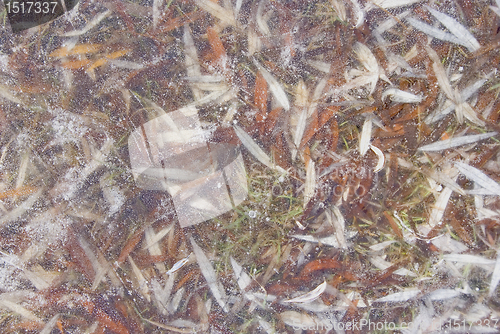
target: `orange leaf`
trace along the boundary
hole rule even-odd
[[[88,72],[92,71],[96,68],[101,66],[107,63],[108,61],[108,59],[106,58],[101,58],[92,64],[87,70]]]
[[[132,50],[128,49],[126,49],[124,50],[116,51],[110,54],[106,55],[106,58],[111,59],[115,59],[120,57],[130,52]]]
[[[340,109],[340,107],[338,106],[330,106],[320,113],[319,124],[319,126],[320,128],[328,122]]]
[[[189,272],[181,278],[176,286],[175,290],[177,290],[183,286],[187,282],[198,272],[192,270]]]
[[[68,69],[79,69],[85,67],[90,64],[90,60],[86,59],[80,59],[82,60],[78,60],[63,62],[62,61],[61,66]]]
[[[72,47],[74,48],[69,49],[65,46],[62,47],[56,50],[49,54],[50,57],[59,57],[59,58],[68,56],[73,55],[79,55],[89,53],[94,53],[100,50],[102,46],[101,44],[82,44]]]
[[[402,232],[400,228],[388,211],[385,211],[383,214],[388,221],[394,231],[398,237],[402,238],[403,236]]]
[[[121,264],[130,254],[135,248],[142,238],[143,232],[144,234],[144,229],[142,228],[134,232],[134,234],[129,239],[126,244],[123,248],[117,260],[116,259],[116,264],[117,266]]]
[[[106,327],[112,331],[116,333],[124,334],[128,334],[129,332],[127,328],[120,322],[119,321],[115,321],[106,313],[100,309],[96,309],[96,315],[100,322]]]
[[[319,129],[318,122],[318,115],[316,109],[313,113],[303,136],[302,135],[302,140],[299,148],[303,148],[306,144],[316,133]]]
[[[256,117],[256,121],[260,123],[265,121],[267,114],[267,109],[268,89],[266,81],[260,72],[258,72],[255,83],[254,99],[254,103],[258,110]],[[261,125],[261,135],[264,129]]]
[[[267,117],[267,121],[265,124],[265,134],[268,135],[272,132],[274,128],[279,117],[284,109],[281,107],[277,107],[270,112]]]
[[[22,196],[31,194],[38,190],[37,188],[29,186],[23,186],[25,187],[21,187],[3,192],[0,193],[0,199],[16,196]]]
[[[225,49],[222,42],[219,37],[217,32],[211,27],[208,27],[207,31],[207,35],[209,43],[214,53],[216,59],[220,59],[226,55]]]
[[[329,269],[333,269],[340,268],[341,264],[335,259],[329,258],[323,258],[321,259],[317,259],[310,262],[305,265],[300,274],[300,276],[307,276],[309,275],[315,271]]]
[[[170,31],[174,30],[184,25],[184,24],[188,24],[193,22],[201,18],[202,14],[200,11],[196,11],[198,12],[191,12],[179,17],[167,19],[166,22],[168,23],[163,27],[161,27],[161,29],[162,33],[166,33]]]

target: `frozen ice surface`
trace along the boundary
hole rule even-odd
[[[168,191],[173,199],[180,225],[186,227],[214,218],[230,210],[241,203],[247,196],[248,191],[246,177],[246,173],[241,154],[236,146],[228,144],[216,143],[209,143],[206,139],[206,131],[201,128],[195,107],[189,107],[171,112],[156,118],[142,125],[133,132],[129,139],[129,150],[132,172],[138,186],[145,189]]]

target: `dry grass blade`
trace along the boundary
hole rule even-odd
[[[218,303],[225,312],[228,312],[229,309],[227,303],[227,296],[220,283],[218,282],[216,273],[202,249],[196,244],[195,240],[191,236],[190,241],[197,261],[201,271],[206,280],[211,292]]]
[[[42,320],[30,311],[24,307],[16,303],[5,298],[0,298],[0,307],[6,308],[13,312],[18,314],[22,316],[24,318],[33,321],[41,323],[43,323]]]

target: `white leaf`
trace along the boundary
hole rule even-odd
[[[454,35],[437,28],[417,19],[410,17],[405,19],[416,29],[421,31],[431,37],[441,40],[450,42],[456,44],[461,44],[460,40],[457,39]]]
[[[375,300],[372,302],[404,302],[410,299],[415,297],[420,293],[420,289],[409,289],[404,291],[391,294],[381,298]]]
[[[106,10],[108,11],[99,14],[82,29],[80,30],[74,30],[64,34],[61,36],[69,37],[82,35],[89,31],[96,26],[104,19],[113,13],[109,10]]]
[[[166,236],[173,226],[173,224],[170,225],[164,228],[158,233],[151,235],[151,237],[148,241],[148,243],[144,248],[144,249],[148,249],[155,245],[157,243]]]
[[[400,7],[407,6],[420,2],[422,0],[372,0],[372,3],[375,5],[385,9],[388,9]]]
[[[432,227],[436,226],[442,219],[450,197],[453,191],[449,187],[445,187],[441,192],[436,201],[431,212],[428,223]]]
[[[270,36],[270,31],[266,21],[264,18],[263,12],[264,8],[264,1],[260,1],[259,5],[258,6],[256,16],[256,20],[257,26],[262,34],[266,36]]]
[[[306,171],[306,178],[304,188],[304,207],[306,207],[307,203],[310,201],[314,194],[316,185],[316,174],[314,161],[310,160],[307,166]]]
[[[28,320],[34,321],[39,323],[43,323],[42,320],[30,311],[17,303],[7,300],[0,298],[0,307],[6,308],[20,315]]]
[[[190,241],[199,266],[202,273],[215,299],[225,312],[228,312],[227,297],[225,293],[221,287],[221,284],[217,281],[217,277],[215,271],[209,261],[202,249],[197,245],[193,237],[191,237]]]
[[[469,179],[475,182],[480,186],[484,188],[493,194],[500,196],[500,185],[477,168],[470,166],[461,162],[455,162],[455,166],[459,169],[459,171]]]
[[[336,237],[335,236],[331,236],[322,238],[317,238],[311,235],[291,235],[291,237],[309,242],[316,243],[320,243],[329,246],[333,247],[338,248],[340,247],[339,243]]]
[[[459,291],[454,289],[438,289],[428,294],[427,296],[430,300],[434,301],[448,299],[457,297],[463,294]]]
[[[361,155],[364,156],[368,150],[370,146],[371,137],[372,131],[372,121],[371,117],[367,116],[364,122],[361,133],[360,138],[359,150]]]
[[[36,193],[32,195],[27,199],[16,207],[1,217],[0,218],[0,227],[9,222],[16,220],[32,207],[39,198],[41,196],[43,189],[39,189]]]
[[[234,258],[230,256],[230,260],[233,268],[234,274],[237,280],[238,286],[239,286],[241,291],[244,293],[247,287],[251,284],[252,280],[250,276],[244,271],[242,266],[238,264]]]
[[[141,293],[146,299],[149,303],[150,299],[149,290],[148,286],[147,281],[140,270],[137,266],[130,255],[128,258],[130,264],[132,268],[132,271],[139,285],[139,289]]]
[[[352,6],[353,11],[356,18],[355,28],[357,28],[361,27],[364,22],[365,13],[364,11],[357,0],[351,0]]]
[[[388,241],[381,242],[377,244],[375,244],[369,247],[372,251],[379,251],[384,249],[390,245],[396,242],[395,240],[386,240]]]
[[[279,104],[287,111],[290,109],[290,104],[287,96],[281,84],[262,66],[254,59],[254,63],[261,73],[264,78],[268,84],[271,92]]]
[[[489,291],[489,296],[493,296],[500,280],[500,251],[497,251],[497,258],[495,262],[495,265],[491,279],[491,280]]]
[[[346,249],[347,245],[345,235],[345,220],[337,205],[332,205],[331,210],[326,210],[325,212],[328,222],[334,227],[335,231],[335,236],[338,242],[340,248]]]
[[[292,159],[295,159],[297,152],[297,150],[300,146],[301,141],[304,133],[305,132],[307,117],[307,108],[303,107],[300,112],[296,127],[296,129],[294,135],[294,145],[295,145],[294,149],[292,153]]]
[[[183,267],[189,260],[190,255],[178,261],[173,265],[171,269],[170,269],[165,273],[169,275],[174,273]]]
[[[483,257],[475,255],[465,254],[446,254],[442,256],[444,260],[463,263],[473,264],[486,265],[492,265],[496,264],[496,260],[487,259]]]
[[[370,149],[377,155],[378,159],[377,164],[374,169],[373,171],[376,173],[382,169],[384,167],[385,163],[385,157],[383,153],[379,148],[375,146],[370,144]]]
[[[418,103],[422,101],[422,97],[417,95],[397,89],[393,88],[388,88],[382,95],[382,100],[383,100],[388,96],[390,96],[391,100],[397,103]]]
[[[10,101],[20,105],[23,105],[23,102],[15,96],[9,92],[12,90],[12,89],[6,86],[0,85],[0,97],[2,97]]]
[[[455,110],[457,117],[457,119],[461,124],[464,116],[466,118],[470,121],[482,127],[485,125],[484,121],[478,118],[476,111],[467,103],[466,102],[462,102],[462,103],[457,104]]]
[[[40,334],[49,334],[51,333],[53,328],[55,327],[60,316],[60,314],[57,314],[51,318],[46,324],[43,329],[38,333]]]
[[[354,46],[354,51],[357,55],[358,59],[368,72],[374,73],[378,73],[379,71],[379,66],[377,61],[375,57],[369,48],[365,45],[359,42],[356,42]]]
[[[448,139],[435,142],[431,144],[425,145],[419,148],[420,151],[428,152],[432,152],[444,150],[460,146],[474,143],[491,137],[497,135],[497,132],[490,132],[488,133],[456,137]]]
[[[309,303],[317,299],[325,290],[327,286],[327,284],[325,280],[324,282],[317,287],[313,290],[307,293],[300,296],[296,297],[295,298],[282,301],[282,303]]]
[[[454,102],[456,97],[446,74],[446,72],[436,52],[430,47],[426,47],[429,56],[433,62],[433,69],[435,73],[438,83],[440,87],[448,98]]]
[[[204,10],[220,20],[223,24],[231,26],[236,26],[236,20],[234,14],[232,10],[221,7],[218,3],[208,0],[196,0],[196,4]]]
[[[281,318],[284,323],[295,328],[298,326],[301,328],[317,328],[323,325],[322,321],[316,317],[309,315],[305,313],[301,313],[294,311],[285,311],[279,314]]]
[[[490,9],[499,16],[500,16],[500,7],[489,6]],[[496,4],[499,6],[500,6],[500,4]]]
[[[447,15],[435,10],[427,5],[426,8],[430,11],[432,15],[436,17],[449,31],[455,35],[460,42],[459,44],[468,47],[469,51],[474,52],[478,50],[481,46],[475,38],[466,28],[451,17]]]
[[[271,160],[267,155],[255,142],[243,129],[236,125],[233,126],[233,127],[238,137],[242,143],[256,159],[268,167],[272,169],[276,169],[278,171],[282,173],[287,173],[284,169],[279,166],[273,164]]]

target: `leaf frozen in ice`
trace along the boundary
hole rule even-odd
[[[382,100],[383,100],[388,96],[390,96],[391,100],[397,103],[418,103],[422,101],[422,97],[420,96],[415,95],[411,93],[394,88],[388,88],[382,95]]]
[[[420,2],[422,0],[371,0],[372,3],[377,6],[386,9],[396,8],[400,7],[407,6]]]
[[[254,59],[254,63],[261,73],[264,78],[267,82],[270,90],[273,95],[278,103],[287,111],[290,109],[290,104],[287,96],[281,84],[273,77],[269,71],[268,71],[262,66]]]
[[[487,133],[474,135],[461,136],[439,141],[420,147],[419,150],[425,152],[432,152],[444,150],[460,146],[474,143],[491,137],[497,135],[497,132],[491,132]]]
[[[497,258],[495,262],[495,266],[493,272],[489,289],[489,296],[493,296],[500,280],[500,251],[497,251]]]
[[[461,44],[460,40],[452,34],[430,25],[420,20],[416,19],[412,17],[409,17],[405,20],[410,23],[413,27],[429,36],[443,41],[447,41],[456,44]]]
[[[236,20],[233,12],[231,8],[225,8],[221,6],[216,2],[208,0],[196,0],[197,5],[207,12],[220,20],[223,24],[231,26],[236,26]]]
[[[453,18],[430,7],[426,6],[427,10],[441,22],[451,33],[455,35],[460,42],[460,44],[468,48],[472,52],[477,51],[481,46],[472,34],[462,25]]]
[[[300,296],[290,299],[282,301],[282,303],[309,303],[317,299],[325,290],[327,285],[326,281],[325,281],[313,290]]]
[[[370,146],[371,137],[372,133],[372,121],[371,117],[367,116],[365,120],[362,129],[360,137],[359,146],[359,150],[361,155],[364,156],[368,150]]]
[[[267,155],[243,129],[236,125],[233,125],[235,132],[242,143],[256,159],[268,167],[272,169],[276,169],[278,171],[282,173],[287,173],[284,169],[279,166],[273,164],[271,160]]]
[[[221,287],[220,281],[218,282],[216,273],[210,262],[207,257],[203,251],[196,243],[193,237],[191,237],[190,240],[197,261],[201,271],[215,299],[225,312],[228,312],[227,297],[226,293]]]
[[[308,202],[309,202],[314,195],[315,190],[316,186],[316,173],[314,161],[310,160],[306,168],[306,178],[304,188],[304,207],[306,207]]]
[[[461,162],[455,162],[455,166],[459,169],[459,171],[469,179],[475,182],[480,186],[484,188],[493,194],[500,196],[500,185],[477,168],[471,166]]]
[[[446,254],[442,256],[444,260],[463,263],[473,264],[486,265],[492,265],[497,264],[495,260],[488,259],[481,256],[468,254]]]
[[[408,289],[406,290],[401,292],[397,292],[375,300],[372,302],[404,302],[415,297],[420,293],[420,289]]]

